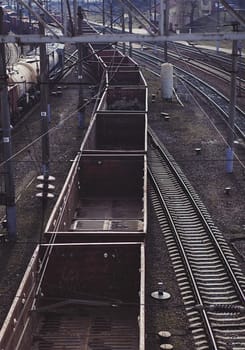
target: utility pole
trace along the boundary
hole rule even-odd
[[[129,33],[132,34],[132,15],[130,10],[128,13],[128,19]],[[133,43],[129,42],[129,57],[132,57],[132,44]]]
[[[156,0],[154,0],[154,16],[153,21],[154,19],[154,23],[156,26],[156,19],[157,15],[156,17],[157,11],[157,4]]]
[[[42,181],[42,185],[37,185],[37,188],[43,191],[37,194],[36,193],[36,197],[42,199],[42,205],[41,220],[42,224],[41,229],[40,240],[41,242],[42,237],[46,206],[48,198],[52,198],[53,194],[50,196],[48,191],[50,187],[49,186],[49,179],[51,178],[49,175],[49,132],[49,125],[48,127],[49,119],[49,113],[50,109],[48,103],[48,73],[48,57],[46,53],[46,44],[41,42],[40,47],[40,116],[41,124],[42,162],[42,175],[38,176],[37,179]],[[43,24],[39,21],[39,31],[42,37],[45,33],[45,29]],[[42,20],[45,15],[41,15]]]
[[[29,10],[28,13],[29,25],[31,28],[31,13]],[[32,7],[32,3],[31,0],[28,0],[28,3],[29,7]]]
[[[111,31],[113,28],[113,4],[112,0],[110,0],[110,25]]]
[[[2,43],[0,43],[0,76],[1,114],[1,130],[0,132],[2,140],[3,147],[4,173],[5,191],[0,198],[1,202],[0,203],[6,206],[6,212],[7,228],[8,236],[10,240],[16,240],[16,216],[15,193],[14,176],[13,171],[12,158],[11,127],[8,97],[7,78],[6,70],[5,53],[5,45]],[[3,10],[0,6],[0,34],[3,34]]]
[[[218,0],[216,3],[217,19],[217,31],[219,34],[220,28],[220,1]],[[220,46],[220,42],[221,41],[217,40],[216,45],[216,51],[218,54]]]
[[[125,34],[125,8],[123,4],[122,7],[122,33]],[[123,52],[125,55],[126,49],[126,45],[124,41],[123,46]]]
[[[238,68],[238,42],[237,40],[233,40],[232,47],[232,62],[231,75],[230,92],[229,115],[229,119],[228,142],[228,146],[226,154],[226,169],[227,173],[232,173],[233,171],[233,167],[234,145],[234,123],[236,112],[236,97],[237,91],[236,80]],[[238,23],[236,22],[237,23],[233,23],[233,31],[238,31]]]
[[[160,35],[163,35],[167,36],[168,35],[169,13],[169,1],[167,0],[160,0],[160,18],[159,29]],[[164,57],[166,63],[168,60],[168,46],[167,41],[164,41]]]
[[[103,29],[103,33],[105,33],[105,0],[103,0],[102,3],[102,17]]]
[[[62,16],[64,31],[64,36],[67,36],[67,5],[66,0],[61,0],[61,2]]]
[[[61,20],[62,25],[64,26],[64,11],[63,4],[63,0],[60,0],[60,6]],[[63,30],[63,34],[65,34],[65,30]]]
[[[23,11],[21,7],[19,12],[20,26],[20,34],[24,34],[23,29]],[[22,43],[20,46],[21,51],[21,55],[25,54],[24,53],[24,48]]]
[[[40,99],[41,97],[40,106],[41,110],[40,114],[41,120],[42,147],[42,172],[45,177],[49,175],[49,136],[48,132],[49,128],[48,126],[49,120],[48,109],[49,111],[48,104],[48,58],[46,52],[46,43],[42,43],[40,46]],[[39,29],[40,35],[45,35],[45,29],[43,25],[39,22]]]
[[[73,6],[74,22],[74,35],[76,35],[77,31],[78,24],[77,21],[77,0],[73,0]]]
[[[165,4],[164,17],[164,35],[166,36],[168,35],[169,21],[169,0],[165,0]],[[164,52],[165,62],[168,62],[168,43],[166,40],[164,43]]]
[[[84,105],[83,90],[82,82],[83,76],[83,65],[82,67],[84,55],[83,48],[83,44],[79,42],[78,47],[78,71],[79,91],[78,109],[78,113],[79,127],[82,128],[84,127],[84,115],[85,109]],[[78,35],[82,35],[82,29],[83,15],[81,6],[79,6],[77,16],[78,14]]]
[[[160,35],[164,35],[165,21],[165,5],[164,0],[160,0],[160,8],[159,25],[159,33]]]
[[[242,78],[241,76],[242,72],[241,74],[242,64],[242,42],[240,39],[238,42],[238,49],[239,63],[238,67],[239,83],[239,87],[237,96],[242,97],[242,90],[241,86],[242,80],[241,82]]]

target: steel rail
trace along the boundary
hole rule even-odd
[[[176,74],[180,79],[184,81],[190,85],[196,90],[203,95],[216,107],[225,119],[226,121],[230,118],[227,113],[229,105],[229,99],[227,98],[221,93],[210,85],[204,82],[198,78],[194,75],[179,68],[175,67],[175,72],[178,71],[182,73]],[[236,106],[236,118],[237,120],[234,127],[237,134],[245,140],[245,112],[240,109],[240,108]],[[151,55],[141,52],[138,50],[134,50],[134,56],[138,57],[138,59],[145,61],[151,64],[151,65],[159,70],[160,69],[159,65],[162,61],[161,59]],[[224,105],[223,109],[220,105],[220,98]],[[208,91],[204,92],[201,88],[201,86]],[[216,102],[213,96],[217,96]],[[192,83],[190,80],[193,79]]]
[[[229,70],[224,67],[221,69],[219,63],[219,67],[212,65],[211,64],[206,62],[204,63],[202,60],[194,58],[189,56],[184,56],[183,58],[183,55],[177,52],[177,53],[174,52],[169,50],[168,52],[168,56],[173,59],[178,61],[180,60],[184,62],[189,65],[193,66],[195,68],[203,71],[206,72],[211,75],[214,75],[220,79],[227,81],[230,81],[230,74]],[[239,77],[237,81],[241,84],[245,84],[245,79],[243,79]],[[157,47],[158,52],[163,53],[164,53],[164,49],[160,46],[161,47]],[[147,47],[151,47],[153,51],[154,49],[154,45],[148,44],[147,43]],[[245,87],[241,87],[242,90],[245,90]],[[244,67],[245,69],[245,65],[244,63]],[[219,73],[217,76],[217,72]],[[231,61],[228,62],[231,63]],[[239,68],[240,69],[241,65]]]
[[[186,51],[192,55],[199,55],[203,57],[203,59],[193,58],[200,61],[212,61],[213,63],[220,64],[225,64],[231,67],[232,60],[231,57],[231,53],[227,53],[223,51],[220,50],[219,53],[215,53],[215,51],[198,45],[199,44],[192,43],[188,45],[180,43],[181,42],[175,42],[174,44],[170,43],[173,47],[173,45],[178,49],[172,50],[179,52]],[[244,57],[242,55],[240,64],[243,69],[245,69]],[[162,47],[162,44],[158,46]],[[186,56],[189,57],[191,56]]]
[[[152,129],[148,126],[148,134],[153,141],[154,139],[154,144],[155,144],[164,158],[167,162],[169,167],[180,185],[187,195],[192,204],[193,207],[200,218],[206,230],[209,234],[209,236],[212,240],[220,257],[223,262],[228,273],[239,296],[241,303],[245,304],[245,296],[243,291],[226,257],[220,246],[219,242],[213,233],[207,221],[190,192],[190,191],[182,179],[180,175],[176,170],[173,164],[167,155],[162,146],[156,138],[156,136]]]
[[[206,209],[175,162],[158,140],[155,141],[155,133],[149,128],[149,139],[154,137],[153,148],[149,147],[149,175],[154,174],[158,188],[158,195],[152,193],[152,201],[168,248],[190,324],[196,347],[204,350],[223,349],[227,341],[237,348],[244,348],[244,328],[240,329],[244,324],[245,303],[242,289],[245,284],[245,278],[222,235],[215,227]],[[162,198],[165,205],[163,210],[158,202]],[[226,254],[228,259],[222,259]],[[206,228],[205,221],[210,228]],[[211,237],[209,231],[213,231]],[[231,275],[228,270],[233,271]],[[160,151],[161,147],[164,154]]]
[[[212,345],[212,350],[218,350],[218,346],[214,336],[210,322],[208,318],[207,312],[206,312],[203,300],[200,294],[199,289],[194,276],[190,265],[184,248],[180,238],[175,224],[171,214],[164,199],[160,189],[149,166],[148,167],[148,173],[154,188],[161,203],[172,231],[174,235],[177,245],[181,254],[181,258],[184,264],[189,277],[196,300],[197,304],[203,306],[200,310],[201,316],[204,323],[207,334],[209,341]]]

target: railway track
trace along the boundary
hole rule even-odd
[[[0,275],[0,297],[1,301],[0,314],[0,323],[2,324],[11,304],[13,298],[32,254],[38,242],[42,224],[42,219],[40,213],[40,201],[35,197],[36,191],[36,176],[41,173],[40,163],[41,157],[39,144],[37,140],[40,135],[40,125],[38,107],[34,111],[30,112],[27,120],[17,127],[13,134],[13,154],[18,153],[14,159],[16,188],[17,224],[18,234],[16,242],[8,242],[6,230],[0,227],[0,256],[1,260]],[[77,99],[76,87],[68,84],[71,78],[68,76],[58,84],[68,87],[64,89],[62,98],[51,97],[51,104],[52,116],[50,127],[54,136],[51,142],[51,151],[52,157],[50,163],[50,172],[56,177],[55,194],[58,194],[64,182],[65,177],[71,165],[71,161],[76,153],[82,139],[84,132],[78,128],[76,118],[69,118],[70,122],[66,123],[67,117],[75,114]],[[5,211],[5,207],[1,206],[0,221],[4,219]],[[87,108],[87,115],[90,116],[90,110],[93,108],[91,103]],[[85,97],[90,97],[90,91],[86,87]],[[50,201],[48,211],[53,203]],[[73,143],[68,143],[71,138]]]
[[[174,67],[175,74],[180,80],[185,82],[203,96],[219,111],[226,122],[229,120],[229,99],[224,96],[224,95],[207,83],[197,77],[193,74],[182,69]],[[160,64],[163,63],[162,59],[155,56],[154,55],[137,50],[134,50],[134,55],[135,59],[145,62],[155,71],[159,74],[160,72]],[[245,139],[245,112],[236,106],[236,112],[234,130],[238,137]]]
[[[223,73],[230,74],[232,62],[231,54],[228,54],[221,51],[216,54],[214,50],[206,49],[192,43],[186,44],[175,42],[168,42],[168,56],[171,58],[177,58],[182,60],[186,62],[189,62],[205,66],[212,69],[215,67],[219,72],[223,71]],[[238,53],[238,58],[239,74],[242,80],[244,79],[245,69],[245,64],[243,56]],[[163,45],[159,44],[157,46],[147,42],[144,46],[153,50],[157,50],[159,52],[164,52]]]
[[[177,67],[180,62],[185,64],[185,66],[190,68],[190,70],[194,69],[203,74],[208,75],[212,78],[215,77],[216,80],[220,80],[220,84],[226,83],[229,87],[230,81],[231,60],[222,56],[223,61],[227,65],[224,67],[221,61],[219,65],[208,57],[210,59],[196,59],[195,53],[193,53],[193,58],[191,55],[192,50],[189,56],[182,55],[182,52],[178,50],[178,46],[177,45],[176,52],[168,50],[168,56],[173,64],[177,63]],[[242,76],[237,77],[238,87],[238,91],[241,96],[245,91],[245,80],[240,77]],[[157,52],[164,56],[164,49],[160,47],[157,47]],[[242,61],[239,64],[239,73],[241,74],[243,67]],[[147,48],[151,48],[151,50],[155,50],[154,45],[147,44]],[[206,54],[203,52],[204,56]],[[221,57],[219,57],[220,61]]]
[[[177,77],[185,82],[194,89],[206,97],[221,113],[224,119],[227,121],[229,120],[229,109],[230,103],[229,99],[210,85],[200,79],[194,75],[179,68],[175,68],[175,73],[177,73]],[[235,127],[234,125],[236,134],[245,139],[245,112],[236,105]]]
[[[155,134],[150,129],[149,134],[150,143],[148,148],[149,170],[153,185],[151,191],[152,201],[164,236],[166,241],[185,307],[196,348],[204,350],[211,350],[245,349],[245,298],[244,294],[245,278],[231,250],[220,232],[214,225],[207,211],[199,198],[180,170],[178,166],[156,138]]]
[[[192,43],[189,43],[189,46],[187,45],[175,42],[176,43],[169,43],[169,47],[172,52],[176,52],[178,55],[187,60],[189,59],[194,60],[197,62],[205,62],[205,65],[210,63],[219,69],[222,67],[223,71],[229,72],[232,62],[231,56],[221,51],[218,53],[212,52],[211,50],[205,49],[196,45]],[[245,65],[243,57],[239,54],[239,67],[240,75],[244,78],[245,69]]]
[[[12,136],[13,148],[13,154],[17,154],[29,144],[35,143],[34,140],[39,140],[40,128],[40,121],[34,118],[33,115],[40,105],[40,101],[39,101],[29,109],[15,125]],[[29,186],[29,183],[33,182],[36,176],[36,172],[40,174],[41,170],[37,164],[37,160],[34,158],[37,158],[37,152],[40,155],[35,149],[33,144],[33,149],[28,151],[27,155],[25,158],[25,171],[27,178],[24,187]],[[65,58],[64,69],[59,69],[51,73],[49,78],[51,83],[56,81],[56,83],[61,82],[61,79],[66,75],[70,73],[71,69],[73,69],[75,64],[77,61],[77,49],[75,52],[74,49],[71,53],[66,53]],[[22,183],[23,179],[23,164],[19,165],[21,169],[18,169],[18,162],[15,171],[16,173],[15,178],[17,190],[17,194],[16,196],[17,200],[22,195],[23,189],[19,192],[18,189],[18,182]],[[0,152],[0,160],[1,166],[3,161],[2,149]],[[5,219],[5,215],[0,214],[0,223]],[[21,130],[22,136],[18,135],[20,134],[19,130],[21,126],[23,127]],[[0,168],[0,176],[4,176],[1,174],[3,173],[2,168]],[[39,150],[39,145],[35,147]],[[29,126],[31,122],[32,127]],[[61,89],[59,93],[62,93]],[[35,167],[33,168],[33,162]],[[4,192],[4,189],[1,190]]]

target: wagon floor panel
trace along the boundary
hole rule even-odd
[[[73,222],[71,226],[71,230],[80,231],[88,230],[115,231],[143,231],[142,201],[127,198],[117,199],[86,198],[81,201],[78,208],[76,210]]]
[[[73,310],[65,310],[64,314],[62,311],[43,314],[39,327],[39,332],[34,337],[31,350],[59,350],[63,349],[82,350],[134,350],[138,349],[138,329],[136,309],[133,307],[127,308],[106,308],[101,309],[97,308],[91,309],[86,308]]]

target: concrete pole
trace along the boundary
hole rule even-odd
[[[24,34],[23,31],[23,11],[21,7],[19,13],[20,25],[20,29],[19,27],[20,31],[20,34]],[[24,48],[22,43],[20,46],[21,55],[25,54],[24,53]]]
[[[105,0],[103,0],[102,3],[102,17],[103,29],[103,33],[105,33]]]
[[[157,4],[156,0],[154,0],[154,17],[153,18],[155,26],[156,24],[156,20],[157,8]]]
[[[221,31],[220,30],[220,4],[219,0],[216,3],[217,19],[217,32]],[[218,39],[216,42],[216,52],[219,53],[220,46],[220,42]]]
[[[29,10],[28,12],[29,26],[31,26],[31,13]],[[32,3],[31,0],[28,0],[28,3],[29,7],[32,7]]]
[[[82,67],[84,55],[83,48],[83,44],[79,42],[78,47],[78,71],[79,91],[78,110],[78,115],[79,127],[82,128],[84,127],[84,116],[85,110],[84,106],[83,89],[82,82],[81,84],[83,77],[83,65]],[[81,6],[79,6],[78,9],[78,35],[82,35],[82,29],[83,15]]]
[[[72,19],[71,7],[69,1],[66,2],[66,4],[68,13],[69,23],[68,21],[69,25],[69,30],[72,36],[74,36],[74,27]]]
[[[63,22],[64,32],[64,36],[67,36],[67,7],[66,0],[61,0],[63,13]]]
[[[122,32],[124,35],[125,31],[125,8],[123,4],[122,9]],[[126,51],[126,45],[124,41],[123,46],[123,52],[125,55]]]
[[[60,0],[60,8],[61,18],[61,22],[63,26],[63,34],[65,34],[64,27],[64,11],[63,4],[63,0]]]
[[[165,0],[165,4],[164,19],[164,35],[166,36],[168,35],[169,23],[169,0]],[[165,62],[168,62],[168,43],[166,40],[164,43],[164,52]]]
[[[77,0],[73,0],[73,12],[74,16],[73,14],[74,22],[74,35],[78,34],[77,33],[78,22],[77,17],[77,9],[78,11],[77,4],[78,6]]]
[[[226,169],[227,173],[232,173],[233,171],[233,167],[234,145],[234,123],[236,112],[236,101],[237,89],[236,82],[238,66],[238,42],[237,40],[233,40],[232,51],[232,65],[231,74],[230,93],[229,116],[229,122],[228,143],[228,147],[226,153]],[[234,31],[238,31],[238,24],[234,24],[233,27]]]
[[[151,22],[152,20],[152,0],[149,0],[149,16]]]
[[[160,10],[159,25],[159,33],[160,35],[164,35],[164,29],[165,15],[164,17],[165,9],[165,5],[164,0],[160,0]]]
[[[40,105],[40,109],[41,109],[40,113],[42,141],[42,172],[45,177],[49,175],[49,136],[48,132],[49,128],[48,125],[49,121],[48,108],[48,57],[46,53],[46,44],[40,44],[40,99],[41,97]],[[40,35],[44,35],[45,31],[44,26],[39,22],[39,29]]]
[[[8,98],[7,79],[6,71],[5,52],[5,45],[2,43],[0,43],[0,76],[1,114],[1,133],[3,147],[4,171],[5,193],[5,200],[6,210],[7,226],[8,236],[10,240],[16,240],[16,216],[15,193],[15,189],[13,168],[12,159],[11,161],[12,153],[11,132],[11,128],[9,106]],[[4,33],[3,32],[3,10],[0,6],[0,34]]]
[[[129,28],[129,33],[132,34],[132,15],[130,10],[128,13],[128,22],[129,20],[128,24]],[[132,57],[132,44],[133,43],[129,42],[129,57]]]
[[[113,28],[113,4],[112,0],[110,0],[110,25],[111,31]]]

